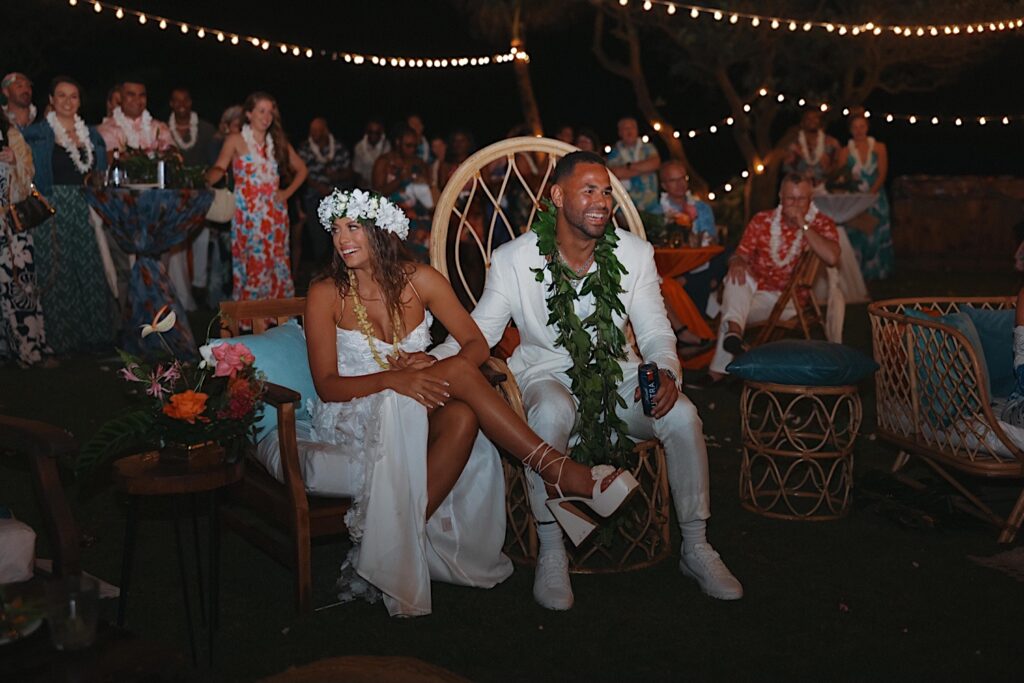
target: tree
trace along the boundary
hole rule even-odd
[[[746,19],[733,23],[705,18],[694,20],[683,12],[667,17],[663,6],[646,12],[633,3],[625,9],[601,0],[591,0],[599,8],[595,23],[595,42],[602,17],[614,13],[619,25],[613,35],[627,46],[633,62],[639,63],[640,48],[669,62],[672,76],[717,91],[733,119],[732,134],[752,177],[748,187],[748,212],[773,205],[781,163],[797,132],[796,126],[779,127],[779,117],[792,103],[778,101],[775,92],[798,93],[812,102],[829,102],[836,105],[827,115],[835,117],[840,109],[862,105],[873,92],[900,93],[934,90],[954,79],[965,66],[982,59],[994,36],[900,37],[889,32],[844,36],[820,30],[772,30],[766,21],[756,28]],[[941,8],[926,0],[908,0],[901,3],[873,0],[851,3],[840,0],[774,0],[770,2],[739,0],[722,8],[726,18],[731,11],[794,18],[799,22],[810,21],[862,24],[870,20],[885,25],[929,25],[940,12],[943,22],[969,21],[1006,16],[1005,2],[990,0],[947,3]],[[650,98],[644,72],[631,67],[627,77],[634,79],[639,106],[652,123],[661,121],[661,137],[671,136],[658,110],[645,108]],[[758,95],[762,87],[770,96]]]
[[[562,21],[576,9],[574,2],[551,2],[544,0],[450,0],[454,5],[469,18],[476,32],[494,45],[510,46],[527,55],[527,58],[515,58],[513,64],[524,120],[534,135],[543,135],[543,125],[530,74],[526,37],[530,30],[550,27]]]

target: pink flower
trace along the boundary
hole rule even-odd
[[[148,379],[149,385],[146,390],[147,394],[159,400],[161,400],[164,394],[170,392],[161,384],[164,374],[163,366],[158,366],[153,373]]]
[[[227,376],[234,377],[237,372],[255,361],[255,357],[243,343],[224,343],[213,348],[213,355],[216,361],[216,366],[214,376],[219,377]]]
[[[121,369],[119,372],[123,379],[127,381],[138,382],[144,382],[145,380],[138,376],[137,372],[140,368],[138,364],[132,363]]]

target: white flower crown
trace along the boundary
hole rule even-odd
[[[325,230],[332,232],[334,221],[340,218],[347,218],[355,220],[367,219],[371,221],[379,228],[393,233],[403,240],[407,238],[409,230],[409,219],[402,209],[384,197],[360,190],[344,191],[336,188],[330,195],[321,200],[318,209],[318,216]]]

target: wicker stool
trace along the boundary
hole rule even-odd
[[[799,386],[750,381],[745,381],[741,399],[743,454],[740,473],[740,500],[745,508],[766,516],[788,519],[817,520],[835,519],[847,514],[852,484],[853,446],[863,415],[856,385],[833,387]]]
[[[842,517],[848,512],[853,480],[853,446],[862,421],[862,408],[856,383],[877,369],[877,365],[860,351],[838,344],[813,340],[786,340],[759,346],[729,364],[728,371],[744,379],[740,405],[743,449],[739,488],[741,504],[747,509],[769,517],[804,520],[828,520]]]

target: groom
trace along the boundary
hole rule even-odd
[[[706,595],[725,600],[742,598],[742,587],[705,538],[706,522],[710,515],[707,455],[700,419],[693,404],[678,391],[676,339],[667,319],[650,243],[619,229],[614,254],[624,269],[619,297],[626,315],[613,314],[613,323],[622,331],[631,322],[643,361],[658,363],[661,375],[653,418],[644,415],[639,398],[637,368],[640,360],[628,345],[622,365],[624,378],[617,391],[628,406],[617,410],[630,436],[643,440],[656,437],[664,444],[671,490],[683,540],[679,570],[696,580]],[[566,453],[578,406],[567,372],[572,364],[569,352],[556,344],[557,328],[550,324],[547,299],[550,275],[546,269],[544,282],[537,282],[536,269],[545,269],[546,261],[538,249],[538,236],[532,230],[494,251],[483,294],[472,315],[491,347],[499,341],[510,319],[516,323],[521,339],[508,364],[520,386],[529,424],[549,445]],[[572,152],[560,160],[553,171],[551,199],[557,210],[555,236],[559,257],[580,276],[596,270],[595,248],[604,237],[613,204],[609,173],[602,157],[589,152]],[[537,522],[540,545],[534,587],[535,600],[547,609],[566,610],[574,604],[562,531],[545,505],[547,494],[540,476],[527,471],[532,509]],[[578,296],[573,306],[582,320],[595,311],[595,296],[591,294]],[[429,353],[442,360],[458,352],[458,344],[450,337]]]

